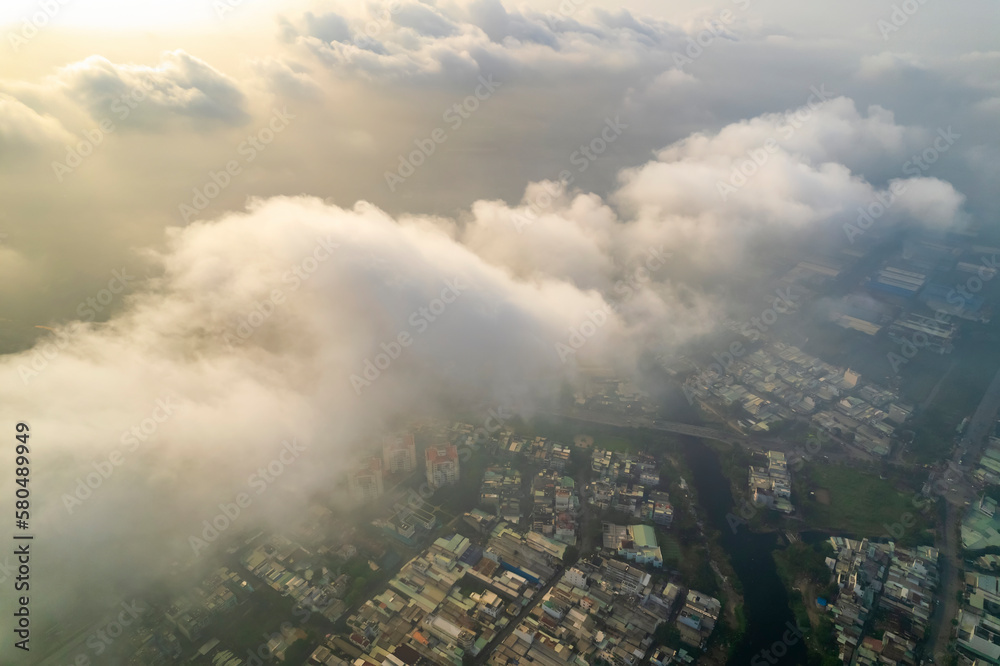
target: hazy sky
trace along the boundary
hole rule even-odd
[[[758,307],[730,296],[769,271],[761,252],[811,241],[819,252],[867,205],[899,182],[906,191],[889,209],[886,223],[992,229],[1000,212],[1000,47],[996,3],[983,0],[953,3],[737,1],[733,2],[452,2],[350,3],[187,0],[167,3],[54,0],[51,19],[36,1],[0,5],[0,352],[0,408],[5,424],[27,419],[37,432],[36,495],[52,543],[65,544],[94,575],[86,581],[51,560],[38,575],[60,583],[62,610],[77,611],[85,589],[115,575],[123,586],[190,552],[187,538],[293,437],[309,444],[310,462],[287,472],[303,495],[328,488],[360,441],[399,417],[426,413],[459,396],[485,406],[543,404],[586,363],[630,371],[643,351],[668,351],[712,330],[727,312]],[[63,498],[167,398],[178,406],[81,507],[68,511]],[[411,340],[369,386],[352,379],[404,334]],[[268,496],[256,508],[278,518],[295,502]],[[746,179],[733,176],[750,159],[758,164]],[[588,321],[582,345],[570,344]]]

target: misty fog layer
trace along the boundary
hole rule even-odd
[[[240,492],[255,493],[245,524],[289,522],[315,495],[336,496],[344,471],[389,424],[442,412],[445,404],[526,414],[550,406],[589,367],[634,374],[644,353],[669,353],[716,330],[723,318],[759,306],[731,296],[766,271],[764,255],[788,245],[819,250],[852,241],[845,231],[863,207],[891,192],[903,192],[878,224],[943,229],[994,224],[998,206],[998,51],[899,53],[870,21],[859,40],[817,39],[777,27],[781,12],[735,2],[668,17],[621,9],[530,10],[484,1],[406,5],[393,15],[385,8],[284,7],[270,15],[269,37],[243,56],[214,65],[204,40],[186,39],[184,48],[68,58],[36,76],[0,79],[0,293],[3,297],[0,408],[7,423],[30,422],[39,531],[46,535],[36,563],[39,609],[49,618],[81,612],[195,556],[189,538]],[[283,455],[289,462],[257,497],[257,470]],[[705,38],[705,19],[726,24]],[[920,160],[932,146],[940,159]]]

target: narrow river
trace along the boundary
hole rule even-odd
[[[806,650],[801,640],[787,647],[787,655],[781,646],[776,653],[784,656],[766,658],[763,652],[782,642],[782,636],[789,627],[795,627],[793,614],[788,603],[788,597],[778,576],[772,555],[778,536],[772,533],[754,534],[743,526],[734,531],[727,522],[727,514],[736,513],[736,504],[715,452],[698,438],[682,436],[687,464],[694,476],[690,481],[697,493],[699,506],[709,526],[721,533],[721,542],[743,587],[747,625],[745,636],[729,663],[742,666],[765,664],[806,664]],[[680,391],[667,403],[673,406],[671,417],[697,424],[697,413],[691,408]]]
[[[727,515],[736,511],[729,483],[723,474],[715,452],[696,438],[685,437],[685,457],[693,475],[692,484],[697,492],[699,504],[709,525],[720,532],[722,545],[743,587],[745,601],[744,612],[747,619],[747,629],[744,639],[730,660],[731,664],[750,665],[755,655],[762,656],[755,663],[805,664],[807,654],[801,641],[788,647],[788,652],[775,663],[765,658],[762,651],[771,648],[775,642],[782,642],[782,636],[789,626],[795,626],[787,595],[777,573],[772,554],[778,536],[772,533],[756,534],[739,525],[734,533],[727,521]]]

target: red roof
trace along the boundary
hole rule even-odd
[[[446,461],[458,461],[458,456],[457,447],[453,445],[446,445],[448,446],[430,447],[426,450],[426,461],[433,463],[439,460]]]

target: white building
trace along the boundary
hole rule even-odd
[[[377,457],[371,457],[358,466],[350,475],[350,485],[353,496],[360,502],[367,502],[376,499],[382,495],[383,490],[382,467],[382,460]]]
[[[587,575],[577,567],[573,567],[565,572],[563,576],[563,581],[575,587],[583,589],[587,588],[588,579]]]
[[[459,458],[456,446],[452,445],[429,447],[425,453],[426,478],[429,485],[434,489],[447,485],[455,484],[459,479]]]
[[[383,458],[384,470],[391,474],[412,472],[416,470],[416,452],[414,436],[409,433],[399,435],[390,435],[383,438]]]

